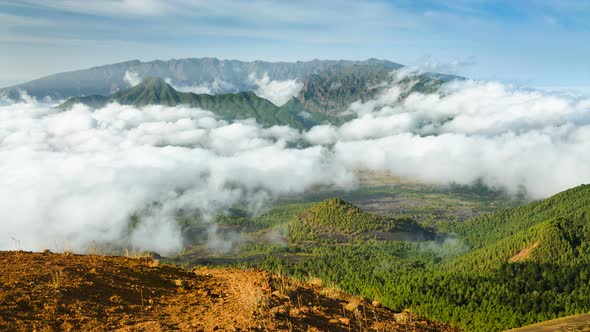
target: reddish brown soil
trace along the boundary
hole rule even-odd
[[[150,258],[136,258],[88,255],[17,252],[0,252],[0,331],[102,331],[106,330],[129,331],[249,331],[453,331],[451,327],[435,322],[422,319],[410,313],[395,313],[379,305],[332,290],[271,275],[263,271],[209,268],[190,271],[158,263]]]

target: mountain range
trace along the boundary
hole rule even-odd
[[[266,74],[271,81],[297,80],[303,81],[312,75],[317,74],[329,69],[338,68],[344,69],[356,66],[371,67],[383,69],[387,72],[401,68],[402,65],[389,61],[374,59],[363,61],[329,60],[319,60],[291,62],[271,62],[257,61],[247,62],[235,60],[221,60],[214,58],[190,58],[178,60],[174,59],[166,61],[157,60],[146,62],[135,60],[119,63],[93,67],[88,69],[59,73],[0,90],[9,95],[15,95],[19,90],[26,91],[29,95],[37,98],[50,97],[57,100],[77,96],[100,95],[108,95],[122,89],[127,89],[134,85],[134,81],[149,77],[160,77],[168,80],[173,85],[179,87],[186,87],[193,86],[208,87],[216,93],[227,93],[243,91],[252,91],[257,87],[255,79],[261,78]]]
[[[252,118],[264,126],[285,125],[300,129],[309,127],[328,118],[319,114],[314,118],[304,117],[301,113],[304,109],[299,101],[295,97],[282,107],[277,106],[266,99],[260,97],[251,91],[213,95],[179,92],[161,78],[148,78],[132,88],[117,91],[109,96],[95,95],[71,98],[57,107],[66,110],[71,108],[78,104],[83,104],[95,108],[101,108],[109,103],[116,102],[123,105],[133,105],[139,107],[150,105],[160,105],[171,106],[184,105],[201,108],[212,112],[224,119],[229,121]]]
[[[58,107],[66,110],[78,103],[85,104],[93,108],[99,108],[113,102],[140,107],[151,105],[177,106],[181,104],[208,110],[229,121],[254,117],[263,126],[286,125],[301,129],[324,123],[339,124],[351,118],[343,114],[353,102],[372,100],[385,88],[394,84],[405,84],[406,94],[416,91],[425,92],[435,91],[443,83],[460,77],[429,73],[397,80],[393,73],[403,66],[386,60],[370,59],[365,61],[325,60],[316,60],[305,62],[245,62],[234,60],[220,60],[213,58],[142,62],[137,60],[52,75],[8,88],[0,89],[0,94],[12,99],[20,99],[23,92],[37,99],[62,100],[69,98]],[[265,94],[295,88],[283,103],[274,102]],[[271,92],[260,92],[261,85],[272,85],[275,81],[286,85],[273,87]]]

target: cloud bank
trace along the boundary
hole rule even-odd
[[[465,184],[481,179],[490,186],[505,188],[515,192],[523,186],[532,198],[541,198],[590,180],[590,158],[586,152],[590,146],[590,98],[573,98],[517,88],[492,82],[463,81],[446,84],[439,94],[412,93],[400,103],[396,101],[402,90],[396,85],[386,90],[376,99],[366,103],[355,103],[349,108],[359,116],[339,127],[319,126],[304,134],[314,144],[333,144],[336,158],[349,168],[356,166],[373,170],[385,170],[400,175],[431,183],[446,183],[450,181]]]
[[[126,71],[123,78],[124,81],[129,84],[130,87],[132,87],[140,83],[141,81],[139,74],[131,71]]]
[[[262,78],[258,78],[256,74],[253,73],[249,75],[250,81],[255,84],[258,88],[253,92],[260,97],[267,99],[277,106],[281,106],[288,102],[292,97],[296,96],[303,86],[303,83],[295,79],[291,80],[277,81],[279,80],[271,80],[266,72],[263,74]]]
[[[326,184],[346,188],[353,184],[352,174],[337,163],[326,148],[317,146],[301,149],[286,149],[287,141],[298,137],[298,131],[287,127],[260,128],[253,120],[230,124],[215,118],[211,112],[180,107],[167,109],[157,106],[140,109],[113,104],[96,111],[80,106],[66,112],[59,112],[45,105],[36,103],[19,103],[0,107],[0,191],[1,249],[15,249],[10,237],[18,239],[23,247],[37,250],[54,247],[54,240],[62,248],[67,247],[82,251],[91,241],[102,242],[121,241],[140,248],[168,252],[179,249],[182,244],[175,217],[178,210],[195,211],[207,215],[241,202],[255,205],[283,194],[300,193],[314,184]],[[140,225],[128,235],[129,217],[142,209],[143,215]]]
[[[253,121],[227,123],[206,110],[154,106],[141,109],[113,104],[96,111],[80,105],[64,113],[31,99],[18,103],[0,102],[0,220],[0,249],[15,249],[11,237],[19,240],[23,248],[38,250],[60,246],[84,251],[91,241],[118,243],[166,253],[182,248],[182,231],[175,221],[178,211],[191,211],[207,216],[242,202],[254,208],[281,195],[301,193],[316,185],[328,185],[346,189],[355,186],[354,170],[359,169],[385,171],[430,183],[450,183],[469,184],[481,179],[488,185],[516,191],[523,186],[532,198],[542,198],[590,180],[590,98],[528,90],[492,82],[465,81],[446,84],[437,95],[414,93],[400,101],[404,88],[398,84],[386,87],[375,100],[353,103],[348,110],[358,117],[340,126],[322,125],[303,132],[284,126],[262,128]],[[138,227],[129,228],[129,218],[140,211],[142,216]],[[297,147],[306,140],[305,148]]]

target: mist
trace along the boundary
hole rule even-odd
[[[241,203],[254,208],[264,206],[282,195],[303,193],[315,186],[322,185],[347,190],[356,187],[355,169],[382,171],[428,183],[445,184],[450,182],[468,185],[479,179],[489,186],[515,192],[524,187],[531,198],[542,198],[590,180],[589,156],[590,140],[590,98],[577,94],[543,92],[492,82],[465,81],[448,83],[436,94],[413,93],[405,98],[399,98],[410,87],[398,85],[399,79],[383,90],[375,100],[353,103],[347,112],[357,117],[341,126],[321,125],[304,132],[285,126],[263,128],[252,120],[227,123],[204,109],[152,106],[139,109],[114,103],[96,111],[80,104],[65,113],[48,104],[29,98],[17,103],[5,100],[0,105],[0,232],[0,249],[15,249],[15,238],[22,249],[39,250],[56,247],[84,252],[91,242],[112,243],[165,253],[177,251],[183,246],[181,230],[175,221],[178,211],[194,211],[206,221],[213,215]],[[294,95],[298,82],[290,82],[282,91],[283,98]],[[129,217],[142,210],[142,217],[137,227],[129,228]],[[266,93],[277,96],[274,84]]]
[[[282,106],[292,98],[296,96],[303,86],[303,83],[295,79],[279,81],[280,80],[271,80],[266,72],[264,73],[261,78],[258,78],[256,74],[253,73],[249,75],[249,80],[257,86],[258,88],[254,90],[255,94],[270,101],[277,106]]]
[[[444,184],[450,181],[462,184],[469,184],[479,179],[489,186],[516,192],[520,187],[524,187],[532,199],[543,198],[565,189],[590,181],[590,168],[586,166],[590,160],[586,152],[590,146],[590,98],[571,98],[518,88],[493,82],[459,81],[446,84],[438,94],[413,93],[401,102],[391,102],[399,92],[397,87],[389,88],[377,99],[367,103],[356,103],[350,108],[360,116],[338,128],[323,128],[324,136],[331,135],[335,153],[338,159],[349,167],[356,165],[372,170],[383,170],[425,182]],[[321,129],[317,128],[314,134],[319,136]]]
[[[265,72],[260,76],[255,73],[251,73],[248,77],[245,83],[253,87],[253,92],[258,96],[268,100],[277,106],[282,106],[292,98],[296,96],[303,86],[303,83],[295,79],[285,80],[271,80],[267,72]],[[180,84],[169,78],[165,78],[165,81],[178,91],[188,93],[216,95],[214,94],[233,93],[240,91],[238,87],[230,82],[225,81],[217,77],[212,81],[199,84]],[[137,73],[130,71],[126,71],[123,80],[131,87],[141,83],[142,77]]]
[[[354,182],[352,174],[338,163],[327,148],[316,146],[303,149],[290,149],[286,147],[288,141],[298,137],[297,131],[287,127],[260,128],[253,120],[229,124],[215,118],[211,112],[181,107],[171,108],[156,106],[141,109],[115,104],[94,111],[80,105],[68,112],[61,112],[39,103],[20,103],[2,106],[0,110],[0,170],[3,174],[0,185],[1,248],[15,249],[10,237],[17,239],[24,248],[39,250],[53,247],[56,241],[61,249],[83,250],[92,240],[98,243],[124,241],[140,248],[170,253],[182,246],[174,217],[180,209],[197,211],[205,217],[242,201],[254,206],[279,195],[302,193],[312,185],[321,184],[350,188]],[[130,216],[143,209],[141,222],[130,234],[126,234]],[[155,202],[159,203],[155,208],[145,209]]]

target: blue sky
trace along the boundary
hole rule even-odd
[[[343,0],[312,1],[264,0],[205,1],[171,0],[40,0],[20,1],[0,0],[0,86],[17,83],[58,72],[135,59],[145,60],[211,56],[226,59],[284,61],[319,59],[363,59],[375,57],[410,65],[417,65],[429,70],[457,74],[475,78],[497,80],[530,86],[590,86],[590,0],[528,0],[494,1],[472,0],[365,1]]]

